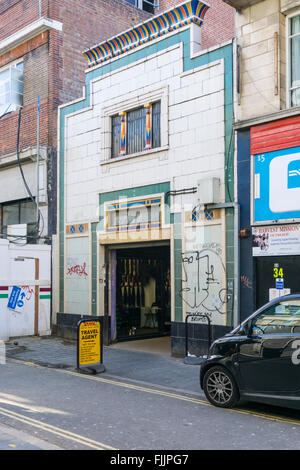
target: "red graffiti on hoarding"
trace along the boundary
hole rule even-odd
[[[34,293],[34,289],[33,289],[29,286],[22,286],[23,291],[25,291],[26,295],[26,299],[24,300],[29,301]]]
[[[74,274],[80,276],[78,277],[82,277],[87,278],[88,275],[86,271],[86,264],[84,261],[83,265],[77,265],[71,266],[67,268],[67,275],[72,275]]]

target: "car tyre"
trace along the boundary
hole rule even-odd
[[[235,406],[239,400],[239,391],[235,381],[232,375],[228,370],[223,367],[219,366],[214,366],[207,371],[204,376],[203,383],[203,389],[206,396],[209,402],[215,406],[225,408],[231,408]]]

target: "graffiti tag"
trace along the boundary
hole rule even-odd
[[[252,289],[252,282],[249,278],[249,277],[245,275],[241,275],[241,284],[245,287],[251,289]]]
[[[71,266],[67,268],[67,275],[72,275],[74,274],[80,276],[78,277],[82,277],[87,278],[88,275],[86,271],[86,264],[84,261],[83,265],[77,265]]]
[[[182,253],[183,276],[182,283],[182,288],[179,294],[187,306],[188,313],[197,315],[205,313],[211,317],[214,314],[226,314],[226,305],[232,297],[232,289],[224,286],[225,268],[220,255],[222,250],[215,246],[214,249],[209,248],[205,248],[199,251],[195,251]]]
[[[29,286],[23,286],[21,287],[24,292],[25,292],[26,296],[25,300],[28,301],[30,301],[32,297],[32,296],[34,293],[34,289]]]

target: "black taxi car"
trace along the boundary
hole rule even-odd
[[[200,368],[200,384],[209,402],[216,406],[225,408],[234,407],[241,399],[300,409],[300,294],[294,294],[275,299],[260,308],[231,332],[218,339],[211,345],[208,356],[203,358]]]

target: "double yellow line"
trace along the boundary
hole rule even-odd
[[[21,414],[12,411],[4,408],[0,407],[0,414],[9,418],[23,423],[30,426],[46,432],[54,434],[61,437],[91,448],[95,450],[117,450],[112,447],[91,439],[71,432],[49,424],[33,419]]]
[[[81,374],[80,373],[64,369],[54,369],[58,372],[71,375],[89,380],[105,383],[116,386],[142,392],[171,398],[208,407],[216,408],[208,402],[191,396],[170,392],[160,389],[136,385],[120,381],[97,376]],[[300,426],[300,420],[295,420],[284,417],[256,411],[235,408],[231,409],[222,408],[217,410],[237,413],[245,415],[249,415],[263,419],[296,425],[296,426]],[[20,363],[27,365],[45,369],[47,367],[30,362],[26,362],[13,359],[10,361]],[[111,449],[111,447],[102,445],[106,448]]]
[[[99,381],[113,385],[134,390],[153,394],[167,397],[196,404],[203,406],[207,406],[217,409],[207,401],[180,394],[165,391],[158,389],[151,389],[153,388],[129,384],[125,382],[120,382],[115,380],[92,376],[84,375],[86,379]],[[232,412],[241,414],[254,416],[263,419],[280,422],[287,423],[295,425],[300,426],[300,419],[299,421],[284,417],[273,415],[266,413],[256,411],[234,408],[218,408],[219,411]],[[58,371],[63,372],[78,376],[78,373],[70,371],[64,371],[60,370]]]

